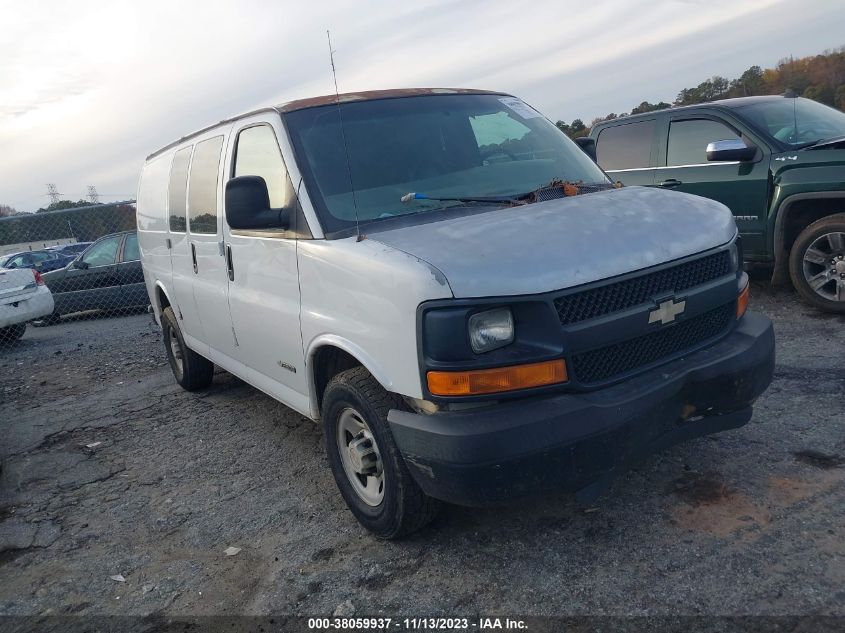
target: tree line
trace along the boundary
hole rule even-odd
[[[570,137],[575,138],[588,135],[592,127],[600,122],[625,116],[680,106],[690,105],[722,99],[738,97],[778,94],[791,90],[800,95],[845,111],[845,47],[817,55],[800,58],[789,57],[781,60],[775,68],[764,69],[756,65],[750,67],[738,77],[730,80],[720,76],[714,76],[691,88],[682,89],[671,104],[663,101],[652,103],[645,101],[631,109],[630,113],[612,113],[596,118],[588,125],[578,118],[571,122],[557,121],[556,125]]]
[[[136,225],[136,213],[134,205],[120,204],[101,204],[92,208],[75,208],[84,206],[90,207],[90,203],[71,203],[73,207],[64,207],[59,201],[54,208],[44,208],[41,213],[21,213],[0,217],[0,245],[67,239],[75,239],[79,241],[93,241],[105,234],[134,229]]]

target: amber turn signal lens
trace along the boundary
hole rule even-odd
[[[742,317],[745,313],[747,309],[749,300],[750,288],[750,284],[746,284],[744,288],[740,291],[737,302],[736,317],[738,319]]]
[[[568,378],[564,360],[559,359],[551,361],[471,371],[429,371],[427,375],[428,388],[433,395],[444,396],[465,396],[496,393],[549,385],[566,382]]]

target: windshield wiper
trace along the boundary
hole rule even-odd
[[[530,191],[505,197],[464,197],[460,196],[438,197],[432,197],[425,194],[412,192],[405,194],[400,199],[403,204],[417,200],[448,201],[455,201],[465,203],[500,204],[510,204],[516,206],[521,206],[533,202],[540,201],[539,193],[547,191],[560,191],[560,195],[551,197],[564,197],[616,188],[618,186],[611,183],[599,182],[586,183],[582,182],[573,183],[566,181],[555,179],[548,183]]]
[[[438,197],[433,197],[421,193],[409,192],[401,197],[400,200],[403,204],[417,200],[446,201],[453,201],[467,203],[507,204],[508,203],[519,204],[520,200],[516,197],[460,197],[456,196]]]

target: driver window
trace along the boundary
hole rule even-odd
[[[721,140],[739,139],[738,135],[732,129],[720,122],[704,119],[675,121],[670,123],[667,150],[667,166],[697,165],[707,163],[706,148],[709,143]]]
[[[270,207],[274,209],[287,207],[289,204],[287,186],[286,188],[287,173],[276,138],[274,130],[269,125],[259,125],[244,129],[239,133],[237,142],[235,159],[234,172],[235,177],[248,175],[259,176],[263,178],[268,188]]]
[[[92,246],[82,259],[86,263],[91,267],[95,267],[108,265],[116,263],[115,262],[120,236],[115,236],[104,240]]]

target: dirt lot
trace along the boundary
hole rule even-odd
[[[752,304],[775,320],[778,343],[776,378],[746,428],[682,445],[651,458],[617,482],[594,508],[580,508],[562,494],[491,511],[449,507],[430,528],[401,543],[378,542],[359,527],[341,501],[325,460],[319,427],[229,375],[219,372],[211,389],[191,395],[176,387],[166,362],[159,332],[146,314],[111,319],[95,318],[29,330],[20,344],[0,351],[0,578],[0,614],[333,614],[590,614],[845,614],[845,318],[823,315],[797,302],[790,292],[774,292],[755,281]],[[236,556],[223,554],[228,546],[242,548]]]

